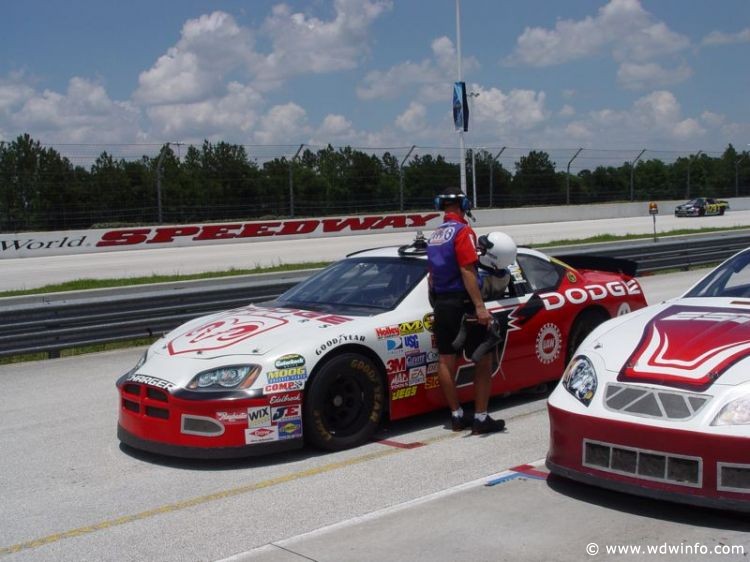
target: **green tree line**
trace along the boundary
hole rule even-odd
[[[250,158],[244,146],[221,142],[190,146],[183,157],[176,155],[172,146],[165,144],[157,155],[127,160],[104,151],[87,167],[75,165],[66,157],[25,134],[10,142],[0,142],[0,232],[78,229],[117,224],[142,224],[255,219],[265,217],[311,216],[380,212],[431,208],[436,191],[459,183],[460,165],[439,154],[418,154],[403,164],[395,154],[386,151],[380,156],[350,147],[306,149],[295,158],[277,157],[259,164]],[[750,194],[750,158],[729,145],[719,158],[697,152],[666,163],[658,159],[643,159],[634,164],[602,165],[572,174],[558,170],[548,153],[535,149],[518,158],[510,171],[483,149],[467,158],[467,176],[472,185],[476,182],[478,207],[510,207],[656,199],[679,199],[691,196],[727,197]]]

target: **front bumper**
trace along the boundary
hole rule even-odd
[[[152,453],[189,458],[229,458],[262,455],[302,447],[301,402],[272,405],[268,397],[196,400],[180,398],[165,390],[146,385],[127,382],[118,386],[119,397],[118,438],[126,445]]]
[[[550,447],[547,457],[547,465],[552,473],[597,486],[643,496],[696,505],[750,512],[750,440],[746,438],[711,435],[692,431],[684,431],[581,415],[548,405],[550,424]]]
[[[680,209],[679,210],[675,210],[675,216],[680,217],[696,217],[700,215],[700,210],[698,209],[692,209],[688,210]]]

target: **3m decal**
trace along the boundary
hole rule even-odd
[[[398,357],[400,358],[387,359],[387,373],[394,373],[406,371],[406,361],[405,357]]]
[[[669,385],[701,390],[706,389],[733,365],[750,355],[750,314],[747,310],[673,305],[654,316],[645,328],[640,341],[618,375],[618,380],[627,382],[634,381]]]
[[[561,349],[561,333],[558,327],[552,323],[548,323],[543,325],[537,335],[536,342],[536,353],[537,357],[541,363],[546,364],[551,363],[559,357]]]

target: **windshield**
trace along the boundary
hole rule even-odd
[[[750,298],[750,250],[745,250],[720,266],[703,279],[684,296],[686,297],[717,297]]]
[[[355,256],[335,263],[282,294],[275,302],[280,306],[332,312],[353,315],[369,315],[391,310],[423,279],[427,271],[427,261],[422,259],[402,258],[371,258]]]

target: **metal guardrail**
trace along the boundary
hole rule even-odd
[[[56,358],[63,349],[156,336],[198,316],[249,304],[271,300],[310,274],[310,270],[284,274],[269,274],[191,282],[21,297],[0,298],[0,357],[43,352]],[[719,262],[750,245],[750,234],[734,233],[721,235],[673,237],[656,241],[602,244],[548,248],[545,252],[564,260],[566,255],[585,254],[629,259],[638,263],[639,275],[675,268],[686,269]]]

